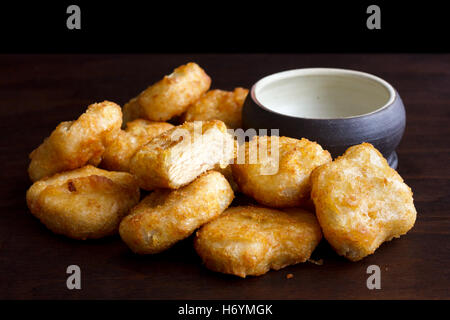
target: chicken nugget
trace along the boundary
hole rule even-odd
[[[75,169],[83,166],[87,164],[97,165],[101,162],[101,157],[106,147],[115,137],[119,132],[122,121],[122,115],[120,107],[116,104],[108,101],[101,102],[90,105],[85,113],[80,116],[77,120],[60,123],[47,139],[42,144],[30,154],[31,162],[28,169],[29,176],[32,181],[36,181],[62,171]]]
[[[121,223],[119,231],[123,241],[137,254],[151,254],[158,253],[169,248],[177,242],[191,235],[197,228],[221,214],[227,208],[234,198],[234,194],[227,180],[219,173],[215,171],[209,171],[198,178],[190,184],[177,190],[160,189],[155,191],[141,201]]]
[[[195,63],[190,62],[175,69],[172,74],[166,76],[161,80],[146,89],[124,106],[124,120],[129,121],[138,118],[144,118],[154,121],[166,121],[185,112],[188,107],[197,100],[208,90],[211,84],[211,79],[200,66]]]
[[[146,118],[146,116],[143,110],[138,101],[139,96],[137,96],[124,105],[122,110],[123,114],[123,120],[122,127],[125,128],[127,123],[128,123],[134,120],[142,118]]]
[[[240,128],[242,125],[242,108],[249,90],[242,88],[235,88],[234,91],[212,90],[206,93],[189,107],[184,115],[184,120],[188,121],[203,120],[212,120],[216,119],[224,122],[228,128]]]
[[[51,177],[35,182],[29,189],[26,196],[28,207],[33,214],[54,233],[61,234],[74,239],[94,239],[117,233],[120,221],[139,200],[140,193],[136,180],[131,174],[122,172],[111,172],[88,165],[78,169],[57,174]]]
[[[268,208],[252,206],[230,207],[218,218],[203,226],[197,233],[194,241],[195,249],[202,259],[207,268],[219,272],[236,275],[244,278],[248,275],[262,275],[271,269],[278,270],[287,266],[307,261],[322,237],[320,227],[313,213],[297,208],[292,208],[287,212]]]
[[[234,141],[232,135],[228,133],[225,124],[219,120],[191,122],[186,122],[182,125],[173,128],[156,137],[137,151],[130,161],[130,172],[137,177],[141,188],[148,190],[153,190],[157,188],[167,188],[176,189],[191,182],[202,173],[213,168],[219,163],[224,164],[229,162],[234,157]]]
[[[304,138],[300,140],[286,137],[268,136],[255,136],[251,141],[243,144],[240,148],[245,148],[245,159],[240,160],[238,156],[234,164],[231,164],[234,179],[242,192],[264,205],[275,208],[305,206],[309,200],[311,187],[310,176],[313,169],[332,160],[331,155],[318,144]],[[265,156],[261,156],[261,150],[267,150],[262,152]],[[255,162],[257,153],[259,158]],[[251,161],[253,156],[255,160]]]
[[[219,164],[217,164],[214,168],[213,170],[220,172],[227,180],[235,193],[239,191],[239,189],[233,178],[231,167],[230,165],[222,166]]]
[[[416,217],[416,210],[414,206],[412,191],[403,181],[400,175],[390,167],[378,150],[368,143],[364,143],[349,148],[343,155],[331,163],[326,164],[314,170],[312,174],[312,198],[314,202],[317,216],[325,237],[337,253],[353,261],[357,261],[371,254],[383,243],[406,233],[413,227]]]
[[[127,123],[127,127],[125,130],[121,130],[113,142],[108,145],[102,157],[102,161],[101,165],[104,169],[129,172],[129,163],[131,158],[139,148],[147,143],[160,134],[174,127],[173,125],[165,122],[154,122],[141,119],[137,119]]]
[[[157,136],[166,131],[174,127],[174,125],[166,122],[162,122],[150,121],[142,119],[137,119],[133,121],[128,123],[127,123],[125,131],[139,137],[146,137],[151,136],[152,138]]]

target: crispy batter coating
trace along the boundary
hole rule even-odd
[[[154,122],[141,119],[137,119],[127,123],[127,127],[125,130],[121,130],[113,142],[108,145],[102,157],[102,161],[101,165],[104,169],[129,172],[129,163],[131,158],[139,148],[147,143],[160,134],[174,127],[173,125],[165,122]]]
[[[242,88],[235,88],[234,91],[212,90],[207,92],[189,107],[184,115],[184,120],[188,121],[203,120],[212,120],[216,119],[224,122],[228,128],[240,128],[242,125],[242,108],[249,90]]]
[[[36,181],[62,171],[78,168],[87,164],[98,165],[107,144],[111,142],[119,132],[122,121],[122,115],[120,107],[116,104],[108,101],[101,102],[90,105],[85,113],[80,116],[77,120],[60,123],[47,139],[42,144],[30,154],[31,162],[28,169],[29,175],[32,181]]]
[[[215,171],[209,171],[198,178],[190,184],[177,190],[158,189],[142,200],[120,224],[120,234],[125,243],[137,254],[149,254],[158,253],[169,248],[177,242],[189,236],[199,227],[221,214],[227,208],[234,198],[234,194],[227,180],[219,173]]]
[[[222,166],[219,164],[217,164],[214,168],[213,170],[220,172],[227,180],[235,193],[239,191],[239,189],[235,181],[234,180],[232,173],[232,170],[230,165]]]
[[[130,121],[139,118],[144,118],[154,121],[166,121],[185,112],[188,107],[197,100],[208,90],[211,84],[211,79],[200,66],[195,63],[190,62],[177,68],[169,75],[146,89],[124,106],[124,121]]]
[[[195,122],[186,122],[182,125],[173,128],[154,138],[135,153],[130,162],[130,172],[135,175],[138,179],[140,187],[147,190],[153,190],[157,188],[167,188],[176,189],[189,183],[202,173],[213,168],[219,163],[226,164],[234,157],[234,141],[232,136],[227,131],[225,124],[218,120],[212,120],[203,122],[199,121]]]
[[[26,196],[28,207],[33,214],[53,232],[75,239],[95,239],[116,233],[121,220],[139,200],[140,193],[137,183],[131,174],[122,172],[111,172],[88,165],[72,171],[63,172],[36,182],[29,189]]]
[[[316,213],[325,237],[338,253],[353,261],[357,261],[372,253],[384,242],[404,234],[413,227],[416,217],[416,210],[414,206],[412,192],[397,172],[391,168],[381,154],[370,144],[364,143],[349,148],[343,155],[331,163],[326,164],[313,171],[312,178],[312,196],[316,209]]]
[[[141,107],[138,101],[138,96],[134,98],[133,98],[127,103],[124,105],[122,110],[123,114],[123,120],[122,127],[125,128],[128,122],[130,122],[134,120],[142,118],[146,118],[146,116]]]
[[[240,147],[239,153],[243,151],[241,148],[245,148],[245,163],[240,164],[239,155],[235,161],[236,163],[231,165],[234,179],[242,192],[253,198],[260,203],[267,206],[276,208],[304,206],[308,201],[311,189],[310,176],[313,169],[332,160],[328,151],[322,149],[320,145],[305,139],[300,140],[286,137],[269,137],[265,136],[261,137],[255,136],[251,141],[246,143]],[[251,155],[256,156],[267,145],[267,152],[262,152],[268,156],[258,157],[257,161],[251,161]],[[276,140],[273,139],[278,139],[278,148],[276,148]],[[276,153],[278,149],[278,158]]]
[[[297,208],[290,208],[288,212],[268,208],[251,206],[233,207],[226,210],[220,217],[205,225],[197,232],[195,240],[195,248],[208,269],[219,272],[236,275],[244,278],[248,275],[262,275],[271,269],[278,270],[286,266],[306,261],[320,241],[322,236],[320,227],[313,213]]]

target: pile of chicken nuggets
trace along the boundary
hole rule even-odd
[[[75,239],[96,239],[119,233],[126,245],[137,254],[157,254],[195,233],[194,246],[206,267],[214,271],[240,276],[259,275],[291,265],[307,261],[324,236],[337,253],[355,262],[373,253],[382,243],[405,234],[414,226],[416,215],[412,192],[400,176],[371,144],[364,143],[350,147],[343,155],[334,160],[320,145],[307,139],[270,136],[256,136],[240,145],[228,129],[241,128],[241,111],[249,90],[239,87],[232,91],[210,90],[211,78],[194,62],[179,67],[121,107],[110,101],[91,104],[77,120],[60,123],[41,145],[30,154],[29,177],[34,182],[25,195],[30,211],[51,231]],[[232,202],[237,192],[253,198],[258,205],[233,206]],[[252,150],[258,150],[263,145],[272,151],[255,162],[249,161]],[[243,150],[244,161],[237,161],[239,150]],[[266,169],[276,167],[273,173]],[[277,149],[269,148],[276,143]]]

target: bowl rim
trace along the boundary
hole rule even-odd
[[[378,113],[382,111],[394,103],[398,96],[397,92],[391,84],[379,77],[369,73],[350,69],[336,68],[321,68],[303,68],[286,70],[268,75],[260,79],[251,87],[250,94],[251,98],[255,104],[266,111],[287,117],[296,119],[315,120],[322,120],[326,121],[333,120],[341,120],[363,118]],[[268,82],[299,76],[305,76],[308,75],[341,75],[359,77],[364,77],[376,81],[387,89],[390,95],[388,101],[382,106],[368,113],[353,116],[332,118],[317,118],[303,117],[285,114],[274,110],[262,104],[257,98],[255,92],[258,86]]]

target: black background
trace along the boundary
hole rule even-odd
[[[442,2],[428,1],[280,1],[213,1],[197,3],[192,1],[158,1],[59,1],[54,3],[17,1],[0,5],[0,18],[1,51],[7,53],[178,53],[194,52],[199,53],[289,52],[293,53],[300,52],[449,52],[448,29],[449,14]],[[66,9],[72,3],[81,7],[81,30],[68,30],[66,26]],[[377,4],[381,9],[381,30],[369,30],[366,26],[367,15],[366,10],[370,4]]]

